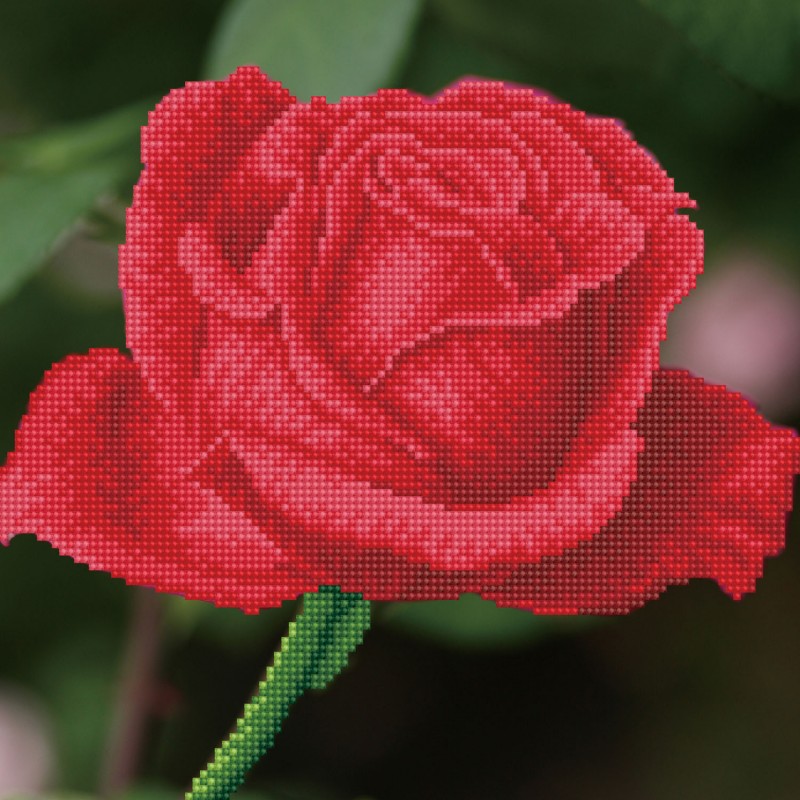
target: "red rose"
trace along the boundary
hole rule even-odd
[[[144,172],[136,190],[120,261],[131,359],[101,349],[56,365],[33,396],[0,485],[0,528],[6,532],[32,531],[76,559],[138,584],[254,611],[329,583],[380,600],[455,598],[465,591],[542,613],[624,612],[689,577],[712,577],[735,598],[754,588],[764,557],[780,551],[800,449],[792,431],[771,427],[744,398],[680,371],[658,369],[668,313],[693,286],[702,263],[702,235],[680,209],[694,205],[615,121],[590,117],[525,88],[486,81],[462,81],[431,101],[402,90],[302,105],[254,68],[242,68],[225,81],[189,84],[161,102],[143,133]]]

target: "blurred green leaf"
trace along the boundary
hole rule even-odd
[[[5,175],[0,180],[0,299],[9,295],[41,265],[59,235],[79,218],[102,192],[113,184],[118,175],[117,165],[108,163],[97,167],[75,170],[55,178],[38,175]]]
[[[58,237],[88,211],[100,195],[117,187],[136,172],[137,164],[135,154],[142,123],[145,119],[144,106],[137,105],[85,123],[69,125],[33,136],[22,136],[0,141],[0,300],[11,294],[42,264]]]
[[[736,77],[757,88],[776,95],[795,98],[800,97],[798,86],[800,79],[800,4],[795,0],[703,0],[639,0],[645,5],[665,17],[696,47]]]
[[[285,86],[303,102],[313,96],[325,96],[332,101],[344,95],[368,94],[387,84],[405,53],[422,0],[251,0],[250,0],[234,0],[224,15],[211,44],[204,74],[219,80],[243,64],[255,64]]]
[[[597,623],[605,618],[585,616],[540,616],[524,610],[498,607],[492,602],[473,594],[464,594],[459,600],[392,603],[385,608],[380,618],[381,623],[446,646],[462,649],[496,649],[525,645],[549,635],[572,632]]]
[[[46,174],[67,172],[79,166],[89,166],[99,159],[122,155],[136,158],[141,126],[147,122],[147,111],[155,105],[155,99],[123,107],[97,117],[63,125],[39,132],[0,138],[0,169],[4,171]]]
[[[709,252],[725,242],[732,230],[731,209],[757,199],[740,185],[740,162],[749,163],[760,154],[752,145],[765,133],[775,139],[774,113],[762,96],[738,82],[696,48],[663,17],[636,0],[536,0],[429,0],[430,12],[421,24],[414,54],[402,79],[410,88],[432,90],[452,81],[456,69],[465,70],[463,53],[469,50],[504,57],[508,63],[500,74],[495,66],[490,76],[538,87],[588,113],[619,119],[641,145],[651,151],[673,179],[678,190],[688,192],[699,204],[692,217],[704,231]]]
[[[430,0],[433,16],[460,35],[500,52],[527,66],[527,81],[592,114],[612,115],[628,122],[638,121],[633,133],[640,136],[642,125],[680,146],[685,146],[683,133],[688,125],[702,135],[713,136],[718,146],[720,133],[734,134],[751,109],[752,99],[703,58],[659,16],[635,0],[537,0],[536,4],[521,0]]]

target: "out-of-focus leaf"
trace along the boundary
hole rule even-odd
[[[446,646],[462,649],[490,649],[523,646],[548,635],[571,632],[596,623],[604,618],[585,616],[540,616],[520,609],[498,608],[494,602],[485,600],[476,595],[464,594],[459,600],[394,603],[387,606],[380,617],[381,623]]]
[[[56,176],[48,176],[31,174],[7,175],[0,178],[0,299],[9,295],[41,265],[59,235],[79,218],[102,192],[110,188],[119,174],[118,165],[108,163],[92,168],[80,169]]]
[[[798,99],[800,79],[800,4],[795,0],[653,0],[639,0],[645,5],[665,17],[696,47],[738,78],[759,89],[781,96]]]
[[[733,133],[749,112],[753,100],[698,54],[664,19],[634,0],[538,0],[534,4],[523,0],[431,0],[432,14],[456,32],[526,63],[528,81],[591,114],[613,115],[627,122],[639,119],[634,133],[640,137],[642,124],[670,139],[681,139],[687,125],[718,139],[720,132]]]
[[[149,101],[126,106],[101,116],[36,133],[8,137],[0,140],[0,168],[4,172],[29,172],[46,174],[66,172],[79,166],[88,166],[97,160],[123,153],[129,157],[137,152],[141,126],[147,121],[147,112],[155,104]]]
[[[768,113],[762,97],[738,83],[682,36],[664,18],[636,0],[536,0],[429,0],[430,11],[421,25],[414,54],[402,79],[412,90],[420,84],[427,90],[437,89],[434,78],[450,83],[455,72],[449,60],[463,70],[452,41],[461,40],[472,48],[506,57],[511,68],[495,76],[538,87],[590,114],[613,117],[621,121],[641,145],[651,151],[673,179],[678,190],[688,192],[699,204],[692,217],[704,231],[709,251],[727,240],[729,234],[736,231],[729,221],[731,207],[748,199],[739,181],[739,162]]]
[[[41,265],[59,236],[89,210],[99,195],[115,188],[136,172],[135,148],[145,116],[143,105],[124,109],[109,116],[30,137],[18,137],[0,142],[0,300],[11,294]]]
[[[240,65],[255,64],[286,87],[303,102],[313,96],[325,96],[330,100],[337,100],[343,95],[363,95],[388,84],[404,54],[421,4],[419,0],[234,0],[223,17],[211,44],[205,72],[211,78],[222,79]]]

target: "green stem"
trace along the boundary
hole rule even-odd
[[[252,700],[246,705],[233,733],[214,753],[212,761],[194,780],[184,800],[226,800],[238,789],[247,773],[273,744],[292,704],[309,688],[321,689],[346,665],[350,655],[362,640],[370,622],[370,605],[358,593],[343,593],[337,586],[324,586],[316,593],[304,595],[302,613],[292,622],[279,650]]]

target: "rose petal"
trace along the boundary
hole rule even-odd
[[[314,542],[276,516],[264,513],[259,498],[249,497],[252,476],[223,448],[198,482],[166,482],[156,476],[164,469],[155,453],[160,438],[152,403],[143,393],[133,365],[118,353],[97,350],[88,357],[72,358],[56,366],[34,396],[0,484],[0,530],[34,531],[77,560],[137,583],[254,611],[313,588],[312,581],[300,578],[265,532],[271,525],[277,538],[293,533],[299,538],[291,559],[296,566],[299,554],[327,561],[314,567],[319,580],[339,582],[345,590],[365,591],[371,599],[451,598],[465,591],[478,591],[502,605],[529,608],[540,613],[622,613],[658,595],[668,584],[711,576],[735,597],[753,589],[765,557],[781,551],[793,474],[800,470],[800,447],[795,433],[768,425],[743,398],[680,371],[660,371],[637,427],[646,440],[637,479],[619,514],[594,539],[554,557],[512,568],[497,564],[484,572],[450,570],[443,572],[410,563],[387,550],[359,548],[352,559],[346,540],[340,540],[338,568],[330,546],[317,551]],[[208,491],[215,481],[226,497]],[[492,587],[491,582],[504,573],[509,577]],[[118,470],[108,470],[109,458]]]
[[[388,414],[382,414],[386,425],[379,431],[365,424],[353,423],[327,409],[306,392],[290,368],[279,328],[274,318],[256,322],[213,316],[209,319],[206,353],[199,377],[209,400],[204,412],[211,416],[217,429],[237,432],[240,436],[254,437],[264,442],[282,442],[302,452],[311,453],[377,487],[391,487],[398,493],[417,494],[434,489],[440,482],[428,459],[421,457],[420,448],[407,447],[401,441],[415,436],[409,428],[401,428]],[[382,411],[375,407],[373,418],[378,420]]]
[[[462,109],[451,96],[435,106],[407,93],[373,98],[353,98],[333,112],[341,122],[320,165],[318,198],[309,202],[309,212],[325,207],[324,231],[305,230],[314,242],[301,270],[283,288],[285,321],[298,375],[313,375],[308,366],[311,352],[329,351],[333,363],[314,371],[313,391],[331,395],[335,404],[342,402],[330,370],[344,371],[354,384],[369,388],[388,373],[398,355],[454,326],[534,326],[564,316],[582,292],[612,281],[641,254],[645,244],[644,226],[622,203],[605,193],[590,157],[554,122],[538,113],[514,112],[512,120],[492,119],[472,106],[468,96]],[[468,161],[489,188],[483,193],[477,188],[464,198],[457,190],[464,176],[451,165]]]
[[[276,517],[253,519],[246,509],[234,508],[222,500],[214,488],[191,477],[194,465],[184,446],[179,421],[167,418],[145,387],[133,362],[116,351],[96,350],[85,356],[73,356],[54,366],[34,394],[17,436],[16,448],[0,473],[0,531],[5,542],[15,533],[32,533],[46,540],[65,555],[134,584],[256,612],[260,607],[275,606],[319,585],[305,574],[297,559],[288,560],[269,533],[282,523]]]
[[[644,230],[640,220],[630,211],[639,209],[625,204],[626,193],[617,197],[609,193],[607,181],[591,156],[600,146],[588,150],[587,146],[612,136],[605,127],[595,125],[583,112],[549,99],[528,88],[514,87],[493,81],[464,81],[444,91],[437,100],[436,108],[441,111],[479,110],[485,117],[500,118],[538,159],[540,170],[545,179],[546,193],[536,185],[528,187],[527,206],[557,237],[572,260],[574,271],[595,270],[598,278],[607,280],[636,257],[642,246]],[[641,175],[645,169],[639,161],[631,159],[623,164]],[[619,140],[613,139],[617,152],[622,146]],[[664,214],[663,204],[658,204],[658,214]]]
[[[232,173],[238,172],[243,154],[296,100],[278,82],[269,80],[257,67],[242,67],[226,80],[189,83],[185,88],[171,92],[150,115],[148,126],[143,129],[142,157],[146,167],[134,191],[134,204],[127,214],[126,243],[120,247],[120,286],[123,292],[126,316],[126,340],[146,381],[168,408],[190,419],[197,401],[190,382],[202,344],[205,313],[199,298],[194,295],[192,279],[179,264],[178,243],[189,223],[205,222],[210,208]],[[225,258],[235,256],[237,247],[229,248]]]
[[[696,208],[696,203],[688,194],[676,192],[673,181],[649,152],[636,142],[632,136],[618,120],[601,117],[582,117],[574,112],[568,113],[564,110],[567,106],[551,104],[550,113],[557,117],[561,125],[585,150],[598,170],[603,188],[638,215],[648,218],[681,208]]]
[[[475,109],[488,116],[507,120],[517,113],[536,115],[554,122],[589,156],[598,173],[599,185],[636,214],[648,218],[681,208],[692,208],[696,205],[687,194],[675,192],[673,182],[651,154],[641,147],[618,120],[604,117],[594,117],[531,87],[493,81],[462,79],[443,90],[436,99],[437,108]],[[569,171],[563,171],[565,178],[570,179]]]
[[[426,501],[420,496],[398,495],[389,488],[378,489],[322,459],[281,442],[265,442],[231,433],[231,449],[242,461],[265,508],[282,515],[289,522],[292,533],[278,542],[284,550],[325,554],[333,540],[341,547],[356,545],[360,550],[381,549],[436,570],[485,569],[496,563],[534,562],[547,555],[557,554],[589,538],[618,512],[636,474],[636,459],[643,442],[632,429],[623,429],[603,447],[588,452],[579,447],[560,467],[551,485],[503,505],[481,504],[468,505]]]
[[[786,516],[791,507],[793,475],[800,471],[800,440],[792,430],[771,426],[747,400],[721,386],[709,385],[685,371],[659,370],[637,426],[645,441],[637,479],[620,513],[591,540],[560,556],[516,568],[506,581],[481,593],[503,606],[513,606],[549,614],[595,613],[622,614],[659,595],[669,584],[684,583],[691,578],[713,578],[734,599],[754,590],[756,581],[762,574],[764,558],[780,553],[784,543]]]
[[[793,475],[800,472],[800,440],[794,431],[769,425],[742,396],[671,369],[657,373],[636,427],[644,438],[637,479],[617,515],[583,544],[537,561],[496,562],[478,570],[463,568],[436,569],[433,565],[413,561],[390,548],[373,547],[344,536],[327,542],[296,533],[298,553],[313,562],[326,583],[337,583],[346,591],[359,591],[372,600],[416,600],[455,599],[465,592],[478,593],[502,606],[517,607],[544,614],[624,614],[658,596],[668,585],[685,583],[692,578],[714,578],[733,598],[754,590],[756,580],[762,575],[764,558],[775,555],[783,548],[786,516],[791,507]],[[491,529],[501,549],[506,530],[500,523]],[[390,515],[385,522],[389,529],[398,520]],[[402,528],[393,527],[397,542]]]
[[[275,307],[275,299],[254,290],[225,257],[220,246],[211,239],[208,232],[201,226],[190,224],[177,244],[177,262],[191,279],[195,297],[209,307],[236,318],[259,320],[269,315]]]
[[[160,181],[165,190],[161,198],[161,206],[175,209],[182,220],[197,220],[216,195],[208,181],[221,181],[252,142],[266,131],[272,123],[297,101],[278,81],[271,80],[256,67],[247,66],[239,68],[224,81],[202,81],[187,83],[185,87],[169,93],[149,116],[148,124],[142,131],[142,156],[148,179]]]
[[[565,317],[531,328],[491,327],[450,329],[401,355],[368,394],[423,437],[429,448],[440,455],[439,468],[451,489],[468,502],[492,496],[497,503],[506,494],[523,495],[534,486],[548,484],[573,438],[602,447],[619,429],[634,422],[658,363],[658,347],[666,332],[667,313],[688,290],[702,263],[702,237],[688,217],[672,214],[651,230],[642,263],[601,290],[585,293]],[[425,497],[434,498],[437,487]]]
[[[487,266],[482,256],[479,243],[474,237],[446,241],[418,232],[400,229],[393,232],[389,221],[381,217],[370,221],[353,253],[347,272],[336,283],[335,302],[321,309],[319,336],[328,345],[335,364],[361,386],[375,385],[391,368],[396,358],[403,352],[426,340],[448,320],[471,313],[489,315],[500,304],[509,300],[510,292],[502,287],[494,270]]]
[[[596,338],[591,345],[595,354],[592,358],[594,377],[589,397],[589,411],[581,423],[577,438],[587,446],[590,441],[601,442],[621,425],[634,424],[659,364],[659,347],[666,334],[668,316],[675,306],[693,287],[703,264],[703,234],[688,217],[674,213],[663,218],[648,231],[645,252],[632,268],[624,272],[606,291],[607,318],[592,329]]]
[[[586,304],[565,320],[529,329],[488,328],[472,330],[456,329],[418,348],[396,363],[393,371],[369,394],[420,434],[441,459],[439,468],[449,492],[441,502],[474,503],[503,503],[550,484],[590,404],[595,359],[599,357],[590,332],[602,323],[604,308]],[[434,497],[438,487],[432,486],[425,496]]]

